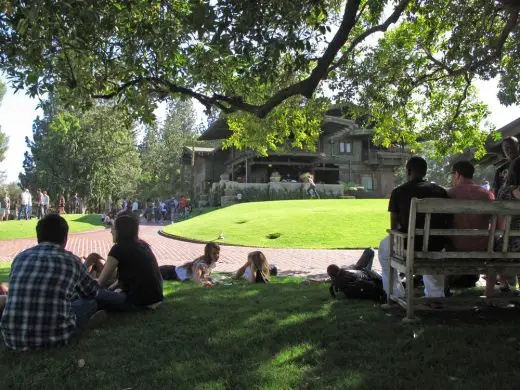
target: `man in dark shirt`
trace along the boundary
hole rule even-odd
[[[495,175],[492,190],[496,198],[498,196],[498,192],[502,186],[506,179],[508,172],[509,166],[513,160],[520,156],[519,143],[516,137],[511,136],[507,138],[502,141],[502,151],[504,155],[507,158],[507,162],[500,166],[496,171]]]
[[[97,303],[93,298],[97,295],[99,287],[97,281],[91,279],[80,259],[64,249],[67,241],[68,229],[67,222],[57,214],[50,214],[40,220],[36,226],[38,245],[21,252],[13,261],[9,278],[9,293],[4,311],[0,323],[0,329],[8,348],[25,351],[39,348],[54,347],[68,344],[73,337],[85,329],[90,318],[96,313]],[[77,294],[83,299],[71,300]]]
[[[412,198],[449,198],[445,189],[433,183],[428,182],[424,180],[427,169],[427,163],[423,158],[415,156],[410,158],[406,165],[407,181],[406,183],[394,189],[391,194],[388,210],[390,213],[391,228],[404,232],[408,231],[409,214],[411,201]],[[425,295],[429,297],[444,297],[444,277],[440,275],[424,275],[423,279],[425,287]],[[389,291],[387,266],[390,247],[390,237],[387,237],[381,241],[378,252],[380,264],[382,268],[383,286],[387,294]],[[431,221],[431,227],[439,229],[451,226],[451,216],[439,214],[433,214]],[[429,242],[429,248],[435,250],[442,250],[445,244],[444,238],[433,236]],[[394,282],[392,291],[396,291],[394,295],[404,297],[404,289],[397,276],[395,269]],[[424,227],[424,215],[417,215],[416,226],[420,227]],[[422,237],[417,237],[415,241],[415,247],[418,249],[422,247]]]

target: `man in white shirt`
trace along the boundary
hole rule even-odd
[[[29,208],[32,204],[32,197],[29,191],[30,190],[26,188],[22,194],[21,195],[21,208],[19,216],[18,220],[19,219],[21,219],[23,214],[27,220],[30,219],[30,212]]]
[[[134,201],[132,205],[132,213],[135,215],[137,215],[139,209],[139,205],[137,200],[134,200]]]

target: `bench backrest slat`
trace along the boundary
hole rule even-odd
[[[431,217],[431,213],[427,213],[425,217],[424,229],[423,236],[423,244],[422,248],[423,252],[424,252],[428,251],[429,241],[430,231]],[[416,233],[417,235],[417,231],[416,229]]]
[[[504,224],[505,224],[503,239],[502,248],[502,252],[507,252],[509,241],[510,232],[511,224],[511,216],[506,216],[504,220]]]
[[[435,213],[458,214],[477,214],[500,215],[505,215],[520,216],[520,201],[488,201],[464,200],[437,198],[418,199],[414,198],[412,200],[416,199],[415,211],[419,213]]]

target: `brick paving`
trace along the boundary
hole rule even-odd
[[[257,248],[229,246],[222,246],[220,258],[216,268],[217,272],[233,272],[246,262],[248,252],[255,250],[262,250],[271,264],[275,264],[282,275],[323,276],[328,265],[334,263],[341,265],[354,264],[361,255],[362,250],[335,250],[313,249]],[[204,244],[192,243],[161,236],[158,232],[162,226],[140,225],[140,237],[151,245],[160,265],[170,264],[179,265],[191,260],[203,254]],[[112,238],[109,229],[70,234],[66,248],[79,256],[86,256],[92,252],[97,252],[105,258],[112,245]],[[36,244],[36,238],[32,239],[20,239],[8,241],[0,241],[0,261],[8,261],[13,259],[17,253]],[[376,258],[374,262],[374,269],[379,269],[379,264]]]

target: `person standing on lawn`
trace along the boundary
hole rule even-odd
[[[10,209],[10,199],[7,191],[6,191],[4,196],[1,201],[0,214],[0,221],[3,220],[7,221],[9,219]]]
[[[86,268],[78,257],[65,250],[68,234],[68,223],[58,214],[50,214],[39,221],[36,227],[38,245],[19,253],[13,261],[9,277],[9,292],[0,324],[0,329],[6,345],[11,349],[26,351],[41,348],[64,346],[85,330],[90,321],[100,320],[106,313],[97,313],[97,303],[93,298],[98,294],[99,284],[88,275]],[[77,294],[81,297],[75,300],[70,298]]]
[[[42,200],[43,210],[43,214],[44,216],[47,215],[50,201],[49,194],[48,196],[47,191],[43,191]]]
[[[18,218],[20,220],[24,214],[27,220],[30,219],[30,211],[29,207],[31,206],[32,202],[32,197],[29,191],[30,190],[26,188],[22,193],[21,196],[21,205],[20,212]]]
[[[424,180],[427,170],[427,163],[422,157],[414,156],[408,160],[406,165],[407,183],[393,189],[391,194],[388,209],[390,213],[390,229],[396,229],[402,232],[408,232],[409,213],[412,198],[448,198],[448,194],[444,188]],[[388,285],[389,278],[387,266],[390,253],[390,237],[388,236],[381,241],[378,251],[382,272],[383,287],[388,296],[390,287],[395,295],[404,297],[404,289],[398,278],[396,270],[393,278],[394,282],[393,286]],[[444,297],[444,275],[424,275],[423,279],[425,287],[424,294],[428,297]],[[433,214],[431,221],[431,228],[436,229],[450,228],[451,224],[451,217],[439,214]],[[431,250],[442,250],[446,245],[445,237],[434,236],[429,239]],[[424,226],[424,215],[417,215],[416,226]],[[417,237],[415,241],[416,250],[422,249],[422,237]]]

